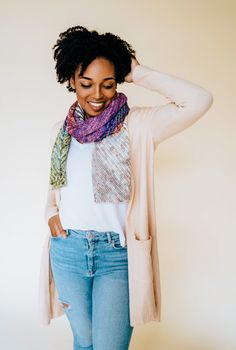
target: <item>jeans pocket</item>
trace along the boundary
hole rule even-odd
[[[53,240],[58,240],[63,238],[63,236],[61,235],[55,236],[51,235],[50,238]]]

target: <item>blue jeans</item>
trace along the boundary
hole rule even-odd
[[[129,311],[128,271],[127,247],[121,247],[118,233],[112,232],[100,232],[92,230],[67,230],[67,239],[61,236],[55,237],[51,236],[50,257],[50,261],[53,275],[61,304],[70,323],[73,335],[74,343],[74,350],[84,349],[91,350],[127,350],[131,339],[133,328],[130,324]]]

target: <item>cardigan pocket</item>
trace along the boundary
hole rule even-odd
[[[135,269],[134,278],[138,281],[142,283],[149,283],[153,281],[152,256],[151,258],[152,237],[150,235],[149,238],[145,240],[141,240],[137,239],[137,237],[135,234],[134,245],[134,267]]]

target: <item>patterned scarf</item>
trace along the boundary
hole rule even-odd
[[[77,101],[73,103],[64,122],[57,135],[52,151],[50,175],[50,184],[55,188],[59,188],[67,184],[66,169],[66,162],[70,146],[71,136],[81,143],[94,142],[98,142],[110,135],[118,133],[122,128],[125,118],[129,111],[126,94],[119,92],[116,97],[110,103],[98,116],[85,119],[85,113]]]

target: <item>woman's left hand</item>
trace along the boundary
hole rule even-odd
[[[140,64],[135,57],[132,57],[131,66],[131,71],[127,74],[125,78],[125,82],[132,83],[130,82],[134,82],[133,81],[132,77],[134,68],[138,65],[140,65]]]

